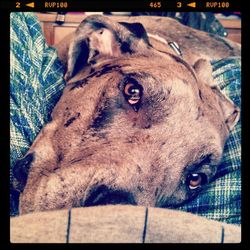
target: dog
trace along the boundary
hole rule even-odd
[[[208,59],[224,56],[228,51],[217,50],[214,55],[203,50],[204,56],[196,50],[192,53],[190,37],[186,37],[186,47],[184,42],[168,41],[159,34],[160,29],[152,35],[148,32],[152,23],[148,20],[147,31],[141,23],[132,23],[121,21],[116,18],[111,19],[105,16],[93,15],[83,20],[73,35],[68,39],[69,43],[60,43],[58,54],[67,69],[65,76],[67,84],[51,115],[51,120],[41,131],[24,157],[18,161],[14,167],[14,187],[20,192],[19,213],[23,214],[31,212],[75,207],[114,204],[128,204],[157,207],[176,207],[195,197],[213,178],[223,153],[224,144],[230,132],[238,122],[240,109],[219,90],[213,83],[211,66]],[[201,37],[208,36],[181,25],[180,31],[191,30]],[[238,47],[232,43],[229,53],[237,53]],[[225,43],[215,39],[209,38],[213,42],[228,47]],[[207,51],[212,51],[210,46]]]

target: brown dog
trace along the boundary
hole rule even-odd
[[[52,120],[41,131],[25,157],[16,164],[14,171],[16,179],[16,187],[22,192],[20,198],[20,213],[80,206],[86,206],[106,204],[135,204],[147,206],[168,207],[179,205],[193,197],[209,182],[216,172],[216,166],[221,158],[225,141],[230,131],[238,121],[240,110],[213,85],[210,64],[204,59],[197,60],[193,68],[190,64],[194,58],[190,56],[187,63],[169,47],[162,50],[151,45],[146,31],[141,24],[118,23],[104,16],[90,16],[81,23],[67,48],[67,57],[60,56],[67,64],[66,78],[68,83],[52,114]]]

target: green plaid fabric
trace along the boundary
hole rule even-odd
[[[223,157],[213,182],[211,182],[207,189],[201,192],[198,197],[187,204],[179,208],[179,209],[197,214],[198,215],[228,223],[239,224],[241,223],[241,122],[240,120],[231,133],[225,145]],[[221,89],[223,93],[227,95],[238,107],[241,107],[241,58],[237,57],[232,57],[217,61],[212,62],[213,68],[213,76],[215,81]]]
[[[35,15],[31,13],[26,12],[24,13],[11,13],[10,16],[10,101],[10,147],[11,151],[10,160],[10,165],[13,166],[17,159],[21,157],[25,154],[42,127],[49,119],[49,115],[61,94],[64,85],[63,76],[63,67],[60,63],[55,49],[47,46],[44,39],[40,25]],[[11,178],[12,180],[12,171]]]
[[[10,13],[10,113],[10,147],[11,151],[10,158],[10,180],[12,183],[12,167],[18,158],[22,157],[26,153],[32,142],[43,126],[49,119],[49,115],[60,96],[65,83],[63,80],[63,67],[58,60],[55,49],[47,46],[44,39],[39,23],[35,15],[27,12],[23,13]],[[240,224],[241,212],[241,176],[240,172],[241,162],[241,123],[239,122],[230,136],[225,146],[224,156],[214,180],[198,197],[179,209],[197,214],[208,218],[230,223]],[[214,79],[226,94],[240,107],[241,93],[241,62],[240,58],[228,58],[216,62],[212,62]],[[17,206],[11,206],[11,215],[17,214]],[[17,198],[12,196],[10,201],[14,201]]]
[[[53,108],[60,96],[64,87],[63,74],[64,70],[59,60],[55,49],[47,46],[39,23],[36,17],[33,13],[23,12],[16,13],[12,12],[10,15],[10,184],[13,180],[12,168],[18,158],[24,156],[42,127],[50,118],[50,114]],[[10,198],[10,214],[15,216],[18,212],[18,196],[11,191]]]

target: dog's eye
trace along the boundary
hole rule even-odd
[[[198,188],[207,183],[207,178],[205,174],[201,173],[192,173],[187,176],[186,182],[189,188],[189,189],[193,190]]]
[[[141,85],[134,83],[128,82],[124,87],[123,93],[124,93],[125,98],[128,103],[134,107],[135,111],[139,110],[138,109],[138,105],[140,102],[142,96],[142,92],[143,90]]]

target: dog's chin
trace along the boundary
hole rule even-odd
[[[173,209],[175,209],[185,205],[191,201],[196,197],[197,197],[200,192],[195,192],[197,193],[190,194],[189,197],[184,198],[186,199],[182,199],[175,197],[177,198],[172,198],[168,199],[160,204],[157,204],[158,207]]]

